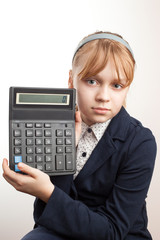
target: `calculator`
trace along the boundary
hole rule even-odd
[[[46,173],[51,176],[58,175],[74,174],[76,170],[76,160],[75,137],[75,99],[76,94],[75,89],[59,88],[38,88],[10,87],[9,96],[9,160],[10,168],[16,172],[21,173],[21,172],[18,168],[18,163],[22,162],[30,166],[38,169]]]

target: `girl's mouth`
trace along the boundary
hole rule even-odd
[[[111,110],[107,108],[98,107],[94,107],[92,108],[95,113],[101,114],[105,114],[110,111],[111,111]]]

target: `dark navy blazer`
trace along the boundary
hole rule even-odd
[[[50,230],[61,239],[91,240],[133,240],[152,239],[150,234],[147,229],[147,223],[146,204],[145,200],[150,183],[153,171],[156,153],[156,145],[155,140],[150,130],[143,127],[141,123],[135,119],[129,116],[123,106],[119,113],[113,118],[103,136],[94,150],[83,168],[74,181],[72,176],[65,176],[51,177],[51,181],[55,184],[55,189],[47,204],[38,199],[35,202],[34,217],[36,226],[42,226]]]

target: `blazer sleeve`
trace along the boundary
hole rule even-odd
[[[58,187],[56,187],[41,215],[37,220],[37,224],[47,228],[69,239],[98,240],[115,239],[117,240],[124,239],[129,231],[132,227],[140,212],[144,203],[150,183],[153,171],[156,152],[156,145],[155,140],[150,130],[143,128],[137,127],[133,138],[127,151],[126,157],[123,160],[119,168],[119,172],[111,193],[105,204],[99,207],[94,211],[90,209],[80,201],[74,200]]]

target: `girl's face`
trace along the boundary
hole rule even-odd
[[[95,76],[85,79],[79,79],[78,74],[80,72],[81,66],[75,67],[73,74],[70,71],[69,86],[71,88],[75,87],[77,94],[77,102],[79,110],[81,113],[82,120],[89,126],[95,123],[101,123],[106,121],[114,117],[120,110],[125,101],[129,86],[125,87],[126,81],[125,74],[124,76],[123,70],[120,69],[120,77],[121,81],[119,83],[117,74],[114,63],[112,59],[110,59],[104,69]]]

